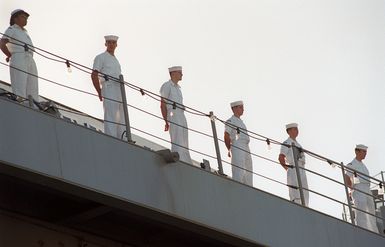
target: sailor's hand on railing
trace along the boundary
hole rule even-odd
[[[164,131],[168,131],[169,129],[169,124],[167,120],[165,123],[165,126]]]
[[[98,94],[99,100],[102,101],[103,101],[103,96],[102,98],[101,94]]]
[[[231,150],[228,150],[228,157],[232,158],[231,157]]]
[[[10,61],[10,57],[12,56],[7,56],[5,60],[7,61],[5,62],[9,62]]]

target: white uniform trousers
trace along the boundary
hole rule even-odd
[[[287,183],[288,185],[292,185],[298,187],[298,181],[295,167],[293,164],[293,168],[288,168],[287,173]],[[301,204],[301,201],[299,188],[297,189],[296,189],[289,187],[289,196],[290,200],[299,204]],[[308,187],[307,177],[305,171],[302,169],[300,169],[300,174],[302,186],[303,188],[307,189]],[[305,205],[308,206],[309,204],[309,191],[307,190],[303,190],[304,197],[305,201]]]
[[[104,133],[113,136],[117,138],[122,139],[122,135],[125,130],[125,123],[123,106],[122,101],[121,92],[119,83],[112,81],[107,81],[102,83],[102,96],[104,97],[103,101],[104,113]],[[108,100],[112,98],[114,100]]]
[[[190,164],[192,164],[192,162],[188,148],[189,148],[188,136],[187,121],[184,114],[183,110],[179,109],[174,109],[176,110],[172,110],[172,115],[170,111],[168,115],[169,127],[170,139],[172,143],[171,146],[171,151],[179,153],[180,160]],[[187,128],[180,127],[182,126]]]
[[[237,181],[244,183],[250,186],[253,186],[252,160],[248,143],[240,141],[236,141],[236,142],[232,144],[231,149],[232,158],[231,156],[232,170],[232,178]]]
[[[352,195],[354,202],[354,206],[360,210],[354,210],[355,212],[355,217],[356,223],[357,225],[374,232],[378,233],[378,229],[376,223],[376,219],[375,217],[365,213],[366,212],[371,213],[371,214],[375,214],[374,202],[373,197],[371,197],[356,190],[354,190],[352,194]],[[355,184],[355,188],[366,193],[371,194],[373,194],[371,192],[368,184]],[[366,211],[364,212],[360,211],[361,210]]]
[[[25,52],[20,53],[12,53],[10,61],[10,75],[12,88],[12,92],[16,95],[26,99],[28,98],[28,95],[30,95],[38,102],[38,80],[37,76],[38,74],[36,64],[31,53]]]

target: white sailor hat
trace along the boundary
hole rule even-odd
[[[368,148],[368,147],[362,144],[357,144],[355,149],[365,150],[365,152]]]
[[[286,129],[295,128],[299,127],[298,126],[298,124],[296,123],[288,123],[290,124],[286,124]]]
[[[243,101],[239,100],[241,101],[235,101],[230,103],[231,108],[237,106],[243,105]]]
[[[106,41],[111,41],[109,40],[113,41],[117,41],[119,37],[114,35],[108,35],[104,36],[104,37]]]
[[[23,10],[21,9],[16,9],[11,12],[11,16],[12,16],[19,13],[23,13],[27,15],[28,17],[29,15],[29,14]]]
[[[178,71],[182,71],[182,66],[173,66],[167,69],[169,70],[167,71],[171,72]]]

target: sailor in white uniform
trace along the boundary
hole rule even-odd
[[[364,194],[365,193],[372,195],[370,188],[370,182],[367,176],[369,176],[369,172],[362,160],[365,159],[367,152],[367,146],[361,144],[357,144],[355,150],[356,158],[350,163],[346,167],[354,170],[348,169],[345,176],[345,180],[347,183],[347,185],[351,188],[354,207],[361,210],[353,210],[355,211],[355,216],[356,224],[371,231],[378,233],[378,229],[376,223],[376,218],[366,213],[367,212],[371,214],[375,215],[374,200],[371,196]],[[365,175],[361,175],[361,173]],[[362,210],[366,212],[360,211]]]
[[[10,76],[13,93],[23,99],[27,99],[30,94],[34,100],[38,101],[38,74],[36,64],[33,58],[33,43],[27,31],[24,27],[27,25],[28,13],[21,9],[17,9],[11,12],[10,27],[8,27],[0,41],[0,48],[7,57],[5,61],[10,62]]]
[[[124,115],[120,85],[118,81],[119,77],[121,74],[121,67],[119,62],[115,55],[115,51],[117,44],[118,37],[114,35],[108,35],[104,37],[105,39],[106,51],[100,54],[95,57],[91,77],[93,84],[98,94],[100,101],[103,101],[104,113],[104,133],[121,139],[125,128],[125,124]]]
[[[190,156],[189,149],[187,122],[184,112],[183,98],[180,85],[177,83],[182,80],[183,75],[181,66],[173,66],[168,69],[170,76],[170,80],[166,82],[161,86],[160,91],[160,95],[162,96],[161,103],[161,111],[163,118],[165,122],[165,126],[164,130],[169,131],[170,135],[171,143],[171,152],[178,152],[181,161],[192,164],[192,161]]]
[[[250,138],[247,132],[246,126],[240,118],[243,114],[244,110],[244,106],[243,101],[235,101],[230,104],[231,108],[233,112],[233,116],[226,121],[224,136],[225,145],[228,150],[228,156],[231,157],[232,169],[232,176],[234,180],[244,183],[248,185],[253,186],[253,173],[252,160],[250,151],[249,146]]]
[[[280,154],[278,159],[283,168],[287,171],[287,184],[293,186],[298,187],[298,181],[295,166],[292,148],[284,145],[281,146]],[[291,146],[293,142],[297,147],[302,148],[300,144],[296,140],[299,132],[297,123],[291,123],[286,125],[286,131],[290,137],[282,143]],[[299,168],[300,172],[300,176],[304,195],[305,205],[308,206],[309,202],[309,191],[307,190],[308,184],[306,175],[305,170]],[[289,197],[291,201],[301,204],[301,201],[299,189],[289,187]],[[298,164],[300,168],[304,168],[306,162],[304,153],[300,151],[298,159]],[[288,163],[292,168],[287,165]]]

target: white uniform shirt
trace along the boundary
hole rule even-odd
[[[292,149],[291,147],[287,147],[283,145],[281,145],[280,155],[281,154],[285,155],[286,161],[289,165],[294,165],[294,159]],[[292,145],[292,143],[296,144],[294,145],[301,148],[303,147],[296,141],[290,138],[289,138],[283,142],[284,144],[291,145]],[[305,156],[303,152],[301,152],[300,155],[298,164],[303,166],[305,163]]]
[[[27,44],[31,46],[33,46],[32,40],[28,34],[27,30],[22,28],[16,24],[13,25],[9,27],[8,27],[6,31],[5,30],[5,35],[3,35],[2,39],[8,39],[10,43],[7,43],[7,47],[11,54],[14,53],[20,53],[25,52],[24,45]],[[32,54],[32,49],[30,46],[28,52]],[[12,44],[11,45],[11,41],[13,43],[21,44],[20,45]]]
[[[93,69],[98,71],[99,72],[110,76],[118,79],[121,74],[121,67],[119,62],[117,58],[109,53],[109,52],[106,51],[96,56],[94,60]],[[103,75],[100,75],[100,81],[102,82],[106,81]]]
[[[237,141],[243,142],[245,143],[249,143],[250,139],[249,135],[247,134],[247,130],[246,126],[243,121],[239,118],[233,115],[233,116],[226,121],[225,130],[230,136],[232,143],[234,143]],[[240,130],[238,135],[237,126]]]
[[[369,172],[367,168],[363,162],[356,160],[358,159],[353,159],[353,161],[346,166],[350,168],[351,168],[361,173],[369,176]],[[357,182],[354,183],[353,188],[354,188],[356,184],[367,184],[369,187],[370,183],[368,177],[361,175],[358,172],[356,178]],[[354,172],[350,170],[349,170],[346,172],[349,177],[353,178],[354,174]]]
[[[169,80],[162,85],[160,89],[160,95],[164,98],[166,99],[167,107],[167,111],[169,112],[173,110],[173,102],[177,102],[177,108],[175,109],[180,109],[180,107],[183,107],[183,98],[181,90],[181,87],[177,84]]]

